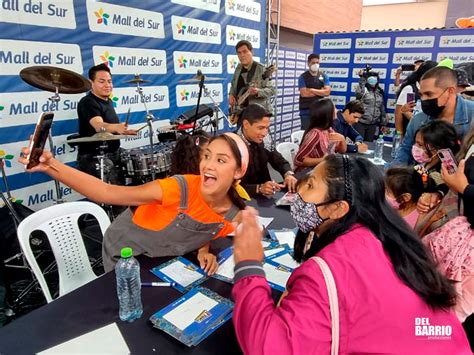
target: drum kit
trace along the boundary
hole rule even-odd
[[[224,77],[206,77],[199,69],[193,78],[178,81],[178,83],[195,83],[199,85],[199,91],[195,115],[188,120],[188,126],[184,127],[178,119],[172,124],[166,127],[162,127],[156,131],[158,143],[154,143],[154,133],[152,125],[155,118],[147,106],[142,85],[151,81],[140,78],[139,74],[124,83],[135,85],[145,109],[145,115],[146,125],[142,128],[148,127],[149,144],[143,147],[124,150],[121,154],[122,169],[126,177],[141,180],[133,183],[141,183],[156,179],[157,173],[161,178],[169,171],[171,164],[171,155],[177,136],[185,131],[192,134],[197,127],[204,128],[209,125],[216,129],[218,120],[223,117],[230,123],[227,116],[221,109],[205,85],[205,81],[224,81]],[[81,75],[66,69],[50,66],[31,66],[21,70],[20,75],[23,81],[36,88],[53,93],[49,99],[56,107],[61,99],[60,94],[78,94],[87,92],[92,88],[89,81]],[[76,137],[67,139],[67,143],[72,145],[81,144],[86,144],[90,142],[101,143],[99,153],[96,157],[98,161],[97,169],[102,180],[107,181],[107,170],[105,162],[107,142],[129,138],[134,136],[113,134],[106,132],[100,132],[88,137]],[[213,117],[207,122],[195,122],[199,119],[198,111],[203,94],[213,102]],[[63,203],[61,190],[59,182],[54,179],[56,196],[55,203]],[[54,142],[50,131],[48,138],[51,152],[54,157]],[[9,198],[10,192],[6,191]],[[8,187],[6,181],[4,186]],[[2,192],[2,199],[5,199]]]

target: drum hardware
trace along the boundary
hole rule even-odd
[[[49,99],[56,107],[61,99],[59,94],[76,94],[88,91],[91,87],[90,82],[81,75],[66,69],[50,66],[33,66],[25,68],[20,71],[20,77],[28,84],[39,89],[55,93]],[[55,179],[53,179],[55,185],[56,197],[55,203],[63,203],[62,194],[59,182]],[[48,138],[49,143],[52,156],[55,158],[53,137],[50,130]]]
[[[143,104],[145,108],[146,114],[145,118],[148,126],[149,135],[150,149],[150,154],[152,158],[152,165],[151,169],[152,179],[155,180],[156,161],[154,161],[153,146],[154,145],[153,138],[153,128],[152,123],[155,118],[151,112],[148,109],[143,91],[143,88],[139,85],[142,83],[146,83],[151,81],[141,79],[139,74],[136,74],[134,79],[127,81],[130,83],[136,84],[136,90],[140,97]]]
[[[68,144],[75,143],[100,142],[110,141],[112,140],[125,139],[131,137],[135,137],[135,135],[118,135],[103,131],[100,132],[95,134],[89,137],[82,137],[69,139],[66,141]]]

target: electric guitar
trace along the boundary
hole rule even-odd
[[[241,89],[237,96],[236,103],[230,107],[229,112],[229,120],[233,126],[234,125],[237,124],[240,115],[245,108],[248,104],[248,99],[250,95],[250,88],[257,87],[256,82],[252,80],[248,85]],[[276,71],[276,66],[273,64],[266,68],[262,75],[262,80],[268,79],[272,74],[272,73]]]

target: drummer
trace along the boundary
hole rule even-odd
[[[104,64],[100,64],[90,68],[88,74],[91,84],[91,91],[79,101],[77,109],[79,121],[79,135],[82,137],[88,137],[100,132],[108,132],[113,134],[128,135],[136,135],[136,130],[129,130],[126,123],[120,123],[110,98],[113,88],[111,72],[108,66]],[[98,161],[96,157],[100,154],[99,148],[104,142],[79,143],[77,161],[79,170],[94,176],[99,177],[100,173],[97,168]],[[120,140],[108,140],[105,151],[107,158],[105,162],[107,168],[106,175],[107,181],[114,184],[122,184],[124,183],[119,165],[120,165]]]

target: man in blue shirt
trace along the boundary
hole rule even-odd
[[[367,145],[363,143],[363,138],[356,129],[351,126],[356,123],[364,113],[364,108],[362,104],[359,100],[353,100],[346,104],[342,111],[338,111],[336,119],[334,120],[333,127],[336,132],[339,133],[345,137],[350,139],[353,143],[348,143],[346,152],[363,152],[367,151],[368,147]]]
[[[420,89],[419,91],[423,112],[416,113],[410,121],[407,127],[406,133],[395,158],[392,162],[391,166],[400,165],[409,165],[414,163],[411,152],[415,139],[415,135],[419,128],[429,120],[436,119],[442,119],[453,124],[461,140],[472,126],[474,114],[474,102],[465,99],[461,96],[457,94],[457,78],[456,74],[453,70],[446,67],[435,67],[424,74],[420,81]]]
[[[328,76],[320,70],[319,66],[320,60],[319,54],[313,54],[308,55],[308,65],[309,69],[299,76],[298,85],[300,94],[299,101],[299,105],[301,125],[301,130],[306,130],[309,125],[309,108],[312,103],[324,97],[329,96],[331,89]]]

